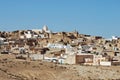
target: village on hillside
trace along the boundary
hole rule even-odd
[[[42,61],[51,62],[59,64],[77,64],[81,65],[100,66],[119,66],[120,64],[120,38],[113,35],[111,39],[106,39],[100,36],[93,36],[89,35],[81,34],[76,31],[70,32],[52,32],[51,29],[50,31],[46,25],[42,27],[44,28],[42,29],[24,30],[18,30],[10,32],[0,31],[0,56],[3,55],[14,55],[16,59],[28,60],[33,61],[37,61],[41,60]]]

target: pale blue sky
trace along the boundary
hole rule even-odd
[[[3,31],[11,31],[20,29],[30,29],[43,28],[41,27],[45,24],[48,25],[49,29],[50,29],[55,32],[58,31],[74,31],[75,29],[79,31],[79,33],[86,34],[94,35],[98,35],[106,37],[110,37],[113,35],[115,35],[120,36],[120,0],[0,0],[0,30]]]

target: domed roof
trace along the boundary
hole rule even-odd
[[[44,25],[43,28],[44,31],[48,31],[48,29],[47,25]]]

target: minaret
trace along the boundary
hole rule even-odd
[[[78,37],[79,34],[77,30],[76,31],[76,28],[74,32],[76,37]]]

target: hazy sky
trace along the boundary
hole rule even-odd
[[[86,34],[94,35],[98,35],[106,37],[110,37],[113,35],[115,35],[120,36],[120,0],[0,0],[0,30],[3,31],[8,31],[22,29],[41,29],[43,25],[47,24],[46,25],[50,28],[49,29],[55,32],[58,31],[74,31],[75,29],[79,31],[79,33]]]

